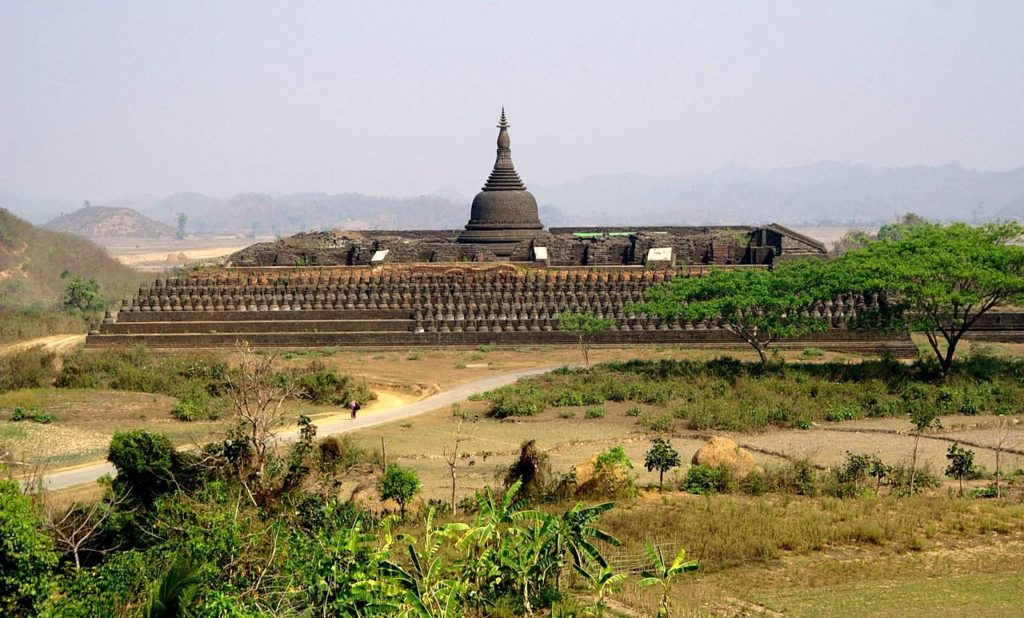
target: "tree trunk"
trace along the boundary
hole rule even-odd
[[[912,459],[911,468],[910,491],[911,496],[915,493],[916,471],[916,463],[918,451],[918,447],[921,434],[920,430],[916,433]]]
[[[959,497],[963,497],[964,494],[963,489],[963,476],[962,473],[959,477]]]
[[[761,362],[762,366],[767,366],[768,360],[766,353],[763,347],[755,343],[754,347],[758,354]]]
[[[583,335],[581,334],[579,337],[579,342],[584,360],[585,368],[588,374],[590,370],[589,355],[589,351]]]
[[[663,479],[664,471],[663,469],[659,469],[659,492],[663,491]]]
[[[995,487],[997,499],[1001,497],[1001,488],[1000,484],[1001,468],[1001,454],[1003,443],[1003,417],[1000,415],[999,423],[999,427],[997,435],[997,441],[995,457]]]
[[[451,492],[451,514],[454,516],[456,513],[456,469],[453,464],[450,468],[452,485]]]

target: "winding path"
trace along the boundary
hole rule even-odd
[[[331,417],[316,423],[318,436],[327,436],[359,430],[412,417],[465,400],[472,394],[492,389],[512,383],[523,377],[545,373],[557,366],[544,366],[513,371],[495,375],[458,385],[448,390],[442,391],[417,401],[377,412],[370,408],[355,420],[345,417]],[[105,474],[115,475],[114,467],[108,462],[99,462],[56,471],[45,475],[42,482],[46,490],[61,490],[93,482]],[[291,428],[278,434],[279,442],[294,442],[298,436],[298,428]]]

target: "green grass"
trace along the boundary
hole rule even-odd
[[[551,407],[597,406],[609,401],[634,403],[670,409],[676,418],[686,420],[691,428],[748,431],[770,427],[809,427],[813,421],[846,421],[869,417],[901,417],[920,406],[929,406],[944,414],[975,414],[1018,411],[1024,407],[1024,361],[975,356],[959,363],[955,374],[944,380],[930,363],[907,365],[891,360],[863,361],[859,363],[795,363],[765,367],[725,357],[705,362],[664,360],[605,363],[586,371],[563,368],[476,396],[490,403],[489,413],[494,417],[529,416]]]
[[[1020,615],[1022,610],[1021,601],[1024,596],[1024,573],[985,573],[954,576],[901,578],[887,581],[864,581],[819,587],[810,585],[774,591],[760,591],[750,596],[751,601],[793,617],[815,617],[822,616],[845,617],[889,616],[918,617],[948,616],[997,617]]]

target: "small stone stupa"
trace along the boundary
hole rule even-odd
[[[498,257],[508,258],[517,244],[533,239],[543,226],[539,219],[537,202],[533,195],[528,191],[514,168],[511,158],[510,140],[508,132],[509,125],[502,107],[497,144],[497,155],[494,167],[485,185],[473,200],[470,219],[457,240],[461,243],[484,245]]]

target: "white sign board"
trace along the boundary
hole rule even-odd
[[[548,260],[548,252],[546,247],[539,246],[535,246],[533,249],[535,261],[544,261]]]
[[[379,250],[375,252],[371,259],[371,264],[375,264],[382,263],[386,258],[390,250]]]
[[[649,249],[646,259],[647,263],[662,262],[672,262],[672,247],[657,247]]]

